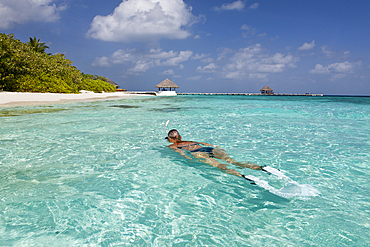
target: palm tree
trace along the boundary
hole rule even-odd
[[[40,43],[40,39],[36,39],[36,37],[33,38],[33,40],[30,36],[30,41],[26,43],[33,48],[36,52],[45,53],[45,50],[50,48],[44,43]]]

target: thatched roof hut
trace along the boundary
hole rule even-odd
[[[274,94],[272,89],[268,86],[267,85],[260,90],[261,94]]]
[[[168,78],[166,79],[154,87],[159,88],[159,90],[160,92],[162,88],[162,91],[166,91],[165,88],[170,88],[170,92],[172,89],[173,88],[179,88],[179,86],[178,86],[170,80]]]
[[[120,87],[120,86],[108,78],[107,77],[105,81],[109,83],[110,84],[111,84],[116,87],[116,89]]]

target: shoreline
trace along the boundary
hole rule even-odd
[[[0,108],[8,107],[27,106],[34,106],[52,104],[56,104],[70,102],[80,102],[106,100],[115,100],[133,97],[150,96],[145,94],[135,93],[121,92],[117,92],[97,93],[84,91],[79,94],[73,94],[51,93],[38,93],[16,92],[0,92]]]
[[[29,106],[33,106],[53,104],[58,104],[70,102],[84,102],[95,101],[116,100],[133,97],[151,96],[151,97],[155,96],[155,92],[142,92],[138,91],[122,92],[115,92],[97,93],[86,91],[82,91],[78,94],[49,93],[38,93],[18,92],[14,92],[0,91],[0,108],[10,107]],[[263,96],[307,96],[320,97],[324,96],[329,97],[370,97],[370,96],[360,95],[335,95],[313,94],[279,94],[279,93],[268,95],[267,93],[266,95],[254,93],[182,93],[176,93],[179,95],[232,95]]]

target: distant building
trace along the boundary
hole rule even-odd
[[[268,86],[267,85],[260,90],[261,94],[274,94],[272,89]]]
[[[180,88],[177,85],[167,78],[168,79],[166,79],[154,87],[158,88],[158,92],[156,92],[156,95],[159,96],[175,96],[177,95],[175,89],[176,88]],[[174,89],[174,91],[171,90]]]
[[[116,87],[117,90],[120,86],[108,78],[107,77],[105,81],[112,85]]]

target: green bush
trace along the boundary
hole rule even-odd
[[[15,81],[14,85],[18,86],[15,91],[20,92],[41,92],[46,93],[44,92],[57,93],[79,93],[78,87],[72,87],[68,84],[63,79],[53,76],[46,74],[40,74],[38,75],[26,75],[18,77]]]
[[[108,92],[112,92],[116,91],[116,87],[102,80],[96,79],[97,80],[91,79],[83,79],[83,83],[82,81],[81,87],[79,87],[79,90],[83,90],[92,91],[98,93],[103,92],[101,91]]]
[[[80,90],[99,92],[105,91],[110,92],[116,91],[116,87],[106,82],[104,77],[93,75],[86,75],[80,72],[76,67],[72,65],[73,62],[66,58],[63,54],[49,55],[44,52],[37,51],[33,47],[14,38],[13,34],[8,34],[0,33],[0,90],[22,92],[41,92],[64,93],[79,93]]]

